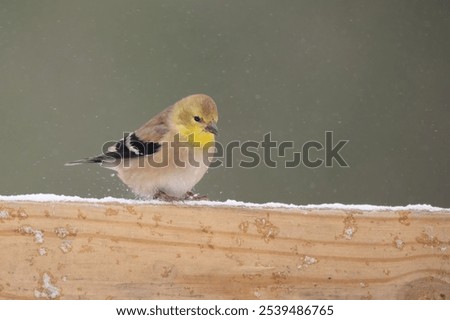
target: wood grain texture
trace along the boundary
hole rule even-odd
[[[371,212],[336,210],[267,209],[189,206],[183,205],[126,205],[118,203],[74,203],[0,202],[0,298],[7,299],[285,299],[450,299],[450,212],[389,211]]]

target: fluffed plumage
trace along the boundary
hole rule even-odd
[[[217,106],[210,96],[199,94],[195,94],[182,99],[159,113],[138,129],[129,134],[109,148],[107,152],[98,156],[70,162],[65,165],[73,165],[85,163],[98,163],[107,168],[117,171],[119,178],[139,196],[147,198],[152,198],[164,196],[171,199],[182,198],[198,183],[208,169],[210,158],[213,154],[218,117]]]

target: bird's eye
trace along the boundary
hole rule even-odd
[[[197,122],[200,122],[201,120],[202,119],[198,116],[194,116],[194,120]]]

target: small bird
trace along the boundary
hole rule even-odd
[[[217,106],[211,97],[203,94],[195,94],[184,98],[159,113],[134,132],[128,134],[124,134],[124,138],[117,142],[101,155],[70,162],[65,165],[74,165],[88,163],[98,163],[102,166],[116,171],[120,179],[137,195],[144,198],[160,199],[170,201],[182,199],[197,199],[191,190],[205,174],[209,166],[210,158],[214,152],[215,137],[218,133],[217,123],[218,119]]]

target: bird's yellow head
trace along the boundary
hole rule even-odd
[[[203,148],[208,144],[208,146],[215,141],[215,137],[218,133],[217,125],[218,115],[217,106],[211,97],[201,94],[195,94],[182,99],[173,106],[173,113],[172,115],[176,130],[180,133],[181,139],[192,142],[197,145]]]

